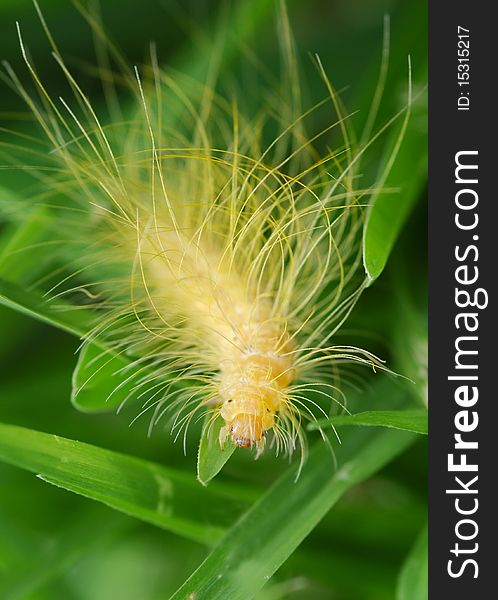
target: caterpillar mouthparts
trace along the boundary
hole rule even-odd
[[[233,443],[239,447],[244,448],[249,448],[262,445],[264,439],[265,431],[273,426],[273,416],[265,428],[263,424],[262,418],[258,416],[245,414],[239,414],[228,424],[228,431]],[[224,427],[220,431],[220,436],[223,440],[224,432]]]

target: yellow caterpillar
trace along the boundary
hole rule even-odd
[[[70,98],[52,98],[30,60],[19,29],[22,54],[39,96],[36,100],[10,66],[6,66],[12,83],[31,110],[49,142],[36,176],[53,196],[59,196],[57,230],[72,273],[53,290],[70,294],[83,291],[101,315],[95,329],[87,334],[88,342],[102,337],[119,352],[131,357],[137,374],[132,394],[144,400],[143,412],[152,411],[155,424],[169,411],[178,436],[200,409],[224,420],[219,443],[229,438],[238,446],[262,451],[269,435],[277,450],[292,453],[298,445],[305,446],[302,419],[315,419],[331,403],[344,404],[338,381],[338,366],[349,361],[379,366],[379,360],[366,351],[334,341],[339,328],[348,316],[364,286],[360,271],[363,210],[376,185],[358,187],[359,161],[370,144],[354,145],[346,116],[319,60],[317,64],[327,97],[305,110],[300,109],[300,92],[291,39],[284,17],[285,57],[289,67],[282,93],[275,92],[268,105],[250,114],[240,108],[237,98],[216,93],[211,82],[200,83],[160,69],[153,52],[149,66],[120,74],[135,105],[131,116],[104,124],[62,58],[40,13],[55,59],[69,82]],[[329,115],[327,126],[309,135],[305,130],[316,112]],[[334,151],[326,147],[330,135],[342,140]],[[272,142],[264,144],[268,126],[278,131]]]

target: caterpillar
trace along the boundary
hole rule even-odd
[[[281,20],[283,62],[286,66],[280,90],[274,91],[254,111],[244,107],[246,91],[225,93],[215,82],[219,66],[215,64],[202,82],[160,67],[153,47],[149,63],[131,70],[109,41],[104,41],[107,52],[120,67],[119,77],[108,73],[107,86],[119,79],[131,109],[115,105],[105,123],[64,60],[35,1],[54,58],[66,78],[70,96],[53,98],[42,82],[18,27],[21,54],[37,94],[32,93],[10,65],[5,65],[9,82],[26,104],[43,132],[42,148],[30,170],[54,209],[54,234],[67,274],[49,290],[54,297],[65,296],[97,311],[96,325],[85,335],[85,344],[101,340],[117,354],[130,357],[134,377],[131,396],[142,401],[141,415],[149,412],[154,426],[168,413],[175,436],[185,433],[195,415],[205,414],[210,424],[222,417],[218,441],[262,452],[267,445],[290,456],[299,446],[303,457],[307,443],[302,422],[328,414],[328,406],[345,405],[340,376],[344,364],[351,362],[384,369],[382,361],[366,350],[336,342],[337,334],[366,286],[361,271],[361,237],[368,197],[378,189],[378,181],[360,187],[361,159],[381,131],[357,144],[339,95],[335,91],[319,58],[314,64],[323,84],[324,97],[304,110],[295,50],[284,8]],[[327,125],[308,133],[316,114],[326,115]],[[84,15],[99,35],[102,31],[90,12]]]

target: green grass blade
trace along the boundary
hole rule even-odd
[[[228,532],[208,557],[176,593],[171,598],[175,600],[197,597],[206,600],[248,600],[256,594],[342,495],[353,486],[373,474],[410,445],[416,437],[406,432],[390,431],[368,433],[363,444],[349,460],[339,457],[341,467],[336,472],[327,446],[320,443],[311,454],[298,481],[296,482],[296,467],[290,468],[268,491]]]
[[[66,304],[61,301],[57,301],[57,304],[49,304],[43,296],[35,291],[31,290],[25,290],[16,284],[0,278],[0,303],[23,314],[63,330],[76,336],[80,337],[91,328],[92,321],[95,317],[95,313],[87,309],[77,309],[73,306]]]
[[[43,268],[48,259],[40,251],[43,246],[43,242],[47,242],[50,238],[49,228],[47,226],[50,221],[49,211],[44,207],[35,207],[21,223],[8,224],[0,239],[0,276],[5,279],[18,282],[26,277],[33,279]]]
[[[391,410],[367,411],[349,415],[334,416],[329,419],[322,419],[315,423],[311,423],[308,427],[309,431],[332,424],[334,426],[372,426],[392,428],[427,435],[428,431],[428,415],[426,410],[422,409],[418,410]]]
[[[15,283],[0,278],[0,304],[37,320],[43,322],[80,338],[84,337],[91,330],[95,323],[96,313],[90,309],[74,306],[59,299],[52,304],[37,291],[24,289]],[[97,339],[86,346],[87,350],[77,367],[73,379],[73,387],[72,398],[74,406],[86,412],[103,412],[116,407],[118,395],[114,405],[108,404],[106,400],[109,394],[109,382],[104,376],[96,378],[95,382],[88,388],[88,396],[79,398],[79,390],[90,375],[88,361],[98,362],[97,368],[101,365],[106,376],[126,367],[131,361],[126,357],[120,357],[104,341]],[[122,375],[117,374],[112,386],[117,386],[123,379],[128,378],[130,374]],[[101,356],[99,360],[95,360],[97,356]]]
[[[225,424],[221,416],[218,416],[210,428],[207,427],[210,415],[207,416],[202,432],[199,446],[197,467],[198,481],[206,486],[220,471],[232,455],[237,447],[227,439],[222,449],[219,442],[219,434],[221,429]]]
[[[135,371],[128,369],[130,362],[128,358],[102,349],[94,343],[86,343],[80,351],[72,379],[71,401],[74,407],[83,412],[98,413],[116,410],[129,396],[135,383],[134,378]]]
[[[427,527],[425,527],[408,556],[401,570],[398,582],[396,600],[427,600],[428,596],[428,534]]]
[[[113,349],[106,346],[105,342],[96,340],[91,342],[86,342],[80,351],[76,367],[73,372],[72,383],[71,402],[76,409],[88,413],[98,413],[114,411],[126,402],[130,403],[136,401],[140,396],[142,405],[150,398],[146,390],[137,389],[138,382],[150,372],[150,368],[142,364],[136,365],[136,357],[132,358],[123,353],[119,354]],[[189,384],[171,381],[168,394]],[[163,382],[167,384],[167,375]]]
[[[0,424],[0,460],[37,473],[41,479],[57,486],[103,503],[122,512],[202,543],[211,544],[220,538],[224,531],[249,503],[247,497],[236,490],[229,490],[214,484],[207,489],[199,485],[194,478],[171,469],[149,462],[72,440],[15,426]]]
[[[379,277],[385,266],[398,236],[416,201],[423,191],[427,174],[426,95],[422,94],[413,104],[409,121],[393,167],[381,187],[399,189],[399,194],[377,194],[372,198],[365,225],[363,241],[363,261],[367,277],[370,283]],[[400,132],[394,132],[389,147],[393,149]],[[426,80],[425,72],[414,81],[415,86],[419,80],[422,84]],[[386,154],[391,155],[391,150]]]

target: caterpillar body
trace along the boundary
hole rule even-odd
[[[94,328],[86,335],[86,344],[99,340],[131,360],[132,397],[143,399],[143,413],[152,412],[151,423],[157,424],[168,412],[177,435],[186,433],[188,425],[199,411],[224,419],[219,440],[261,452],[267,443],[288,454],[305,445],[302,421],[327,413],[326,405],[344,403],[337,373],[341,364],[353,362],[381,366],[378,358],[363,349],[336,343],[337,333],[365,286],[359,274],[364,206],[377,185],[357,187],[360,160],[369,143],[354,147],[346,115],[319,61],[326,97],[306,110],[300,109],[300,92],[292,42],[286,34],[285,64],[290,65],[281,89],[262,109],[242,110],[237,98],[216,93],[211,79],[200,83],[161,69],[153,52],[149,66],[120,74],[135,107],[128,119],[113,118],[105,126],[49,36],[53,55],[68,80],[72,97],[52,98],[31,61],[19,29],[21,51],[39,97],[37,101],[8,64],[7,71],[12,84],[28,106],[44,132],[49,145],[40,152],[40,165],[31,169],[52,199],[59,198],[54,224],[69,274],[51,290],[75,298],[80,292],[99,314]],[[311,135],[306,132],[307,124],[316,113],[328,114],[328,124]],[[268,124],[279,131],[270,144],[264,144]],[[327,149],[328,137],[343,138],[336,150]]]

